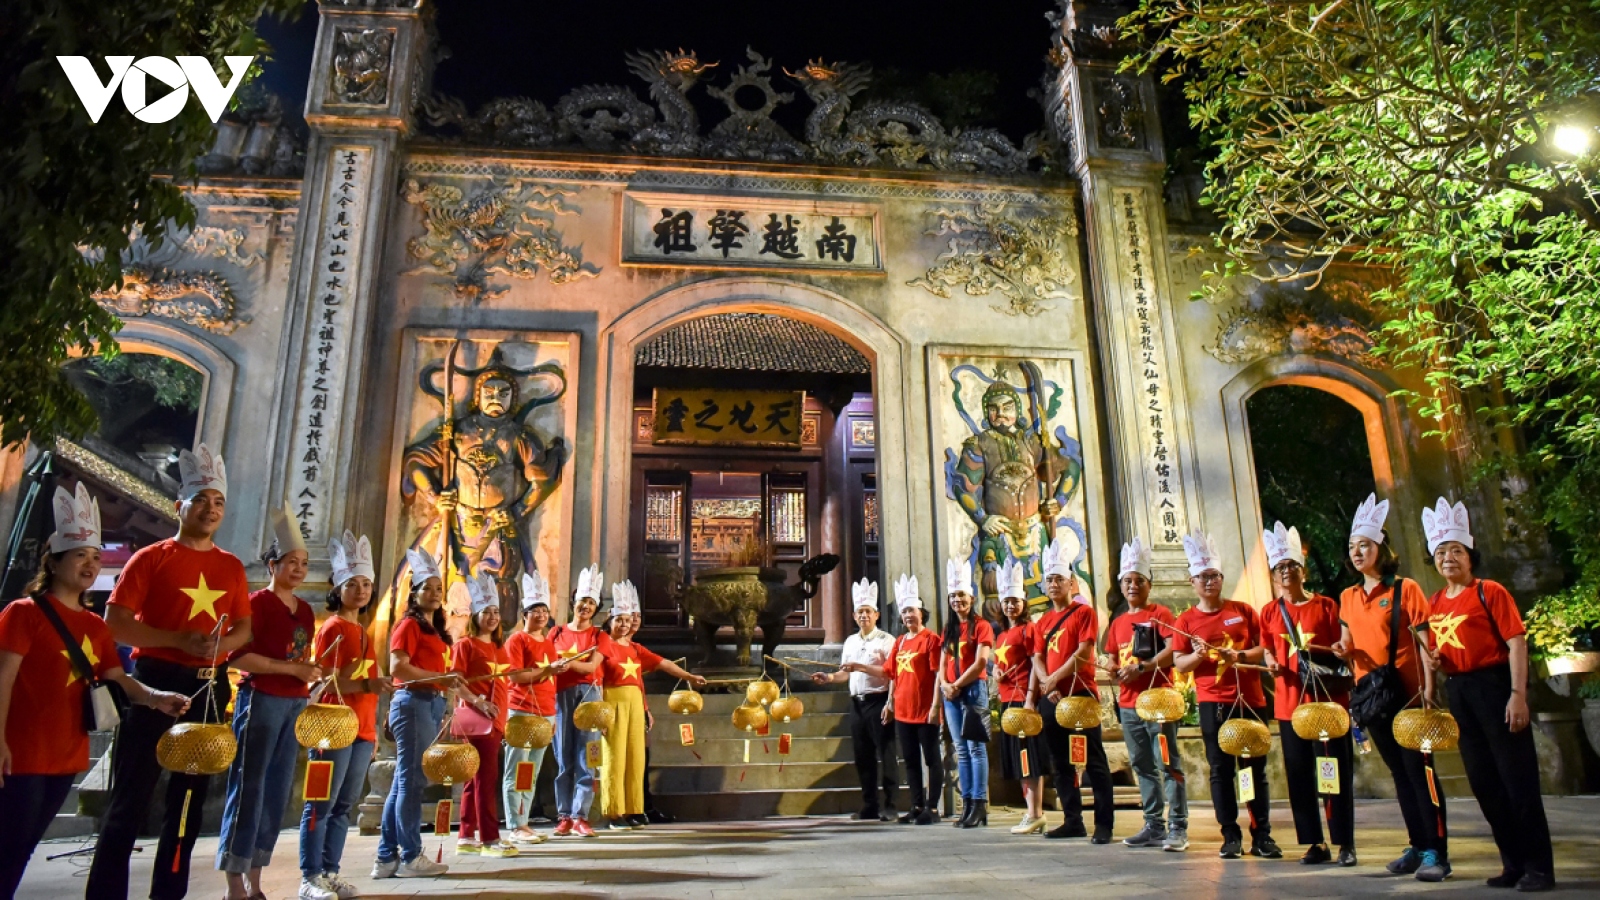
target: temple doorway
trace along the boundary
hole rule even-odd
[[[787,643],[837,643],[849,631],[848,583],[863,578],[879,579],[879,526],[871,362],[855,347],[818,326],[770,313],[738,312],[689,319],[642,342],[635,348],[628,574],[640,589],[644,635],[673,644],[690,638],[690,622],[676,600],[676,587],[717,569],[760,567],[782,570],[792,583],[805,560],[823,553],[838,554],[840,563],[787,621]]]

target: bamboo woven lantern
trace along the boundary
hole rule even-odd
[[[1055,717],[1059,726],[1068,729],[1088,729],[1100,725],[1100,704],[1096,698],[1084,696],[1073,696],[1064,698],[1055,707]]]
[[[180,722],[168,729],[159,739],[156,751],[159,764],[169,771],[191,775],[214,775],[227,771],[237,753],[237,743],[229,725],[217,723]]]
[[[750,683],[746,690],[747,703],[766,706],[779,699],[780,691],[778,684],[772,680],[762,679]]]
[[[430,781],[448,786],[469,781],[475,774],[480,764],[478,751],[468,742],[435,742],[425,750],[422,759],[422,770]]]
[[[1271,735],[1266,725],[1252,718],[1235,718],[1227,721],[1218,729],[1217,740],[1219,747],[1225,752],[1231,755],[1245,757],[1263,757],[1269,754],[1271,749]]]
[[[768,711],[757,703],[746,703],[735,708],[732,714],[732,720],[735,727],[740,730],[747,732],[754,732],[766,727],[769,721]]]
[[[1297,736],[1305,740],[1321,740],[1341,738],[1350,732],[1350,717],[1344,708],[1333,702],[1321,701],[1303,703],[1294,710],[1291,721],[1292,727]]]
[[[589,701],[578,705],[573,714],[573,723],[579,730],[590,731],[604,731],[610,728],[616,716],[610,704],[600,701]]]
[[[1180,722],[1185,714],[1187,707],[1184,696],[1172,687],[1152,687],[1140,693],[1136,699],[1136,712],[1142,720],[1161,723],[1168,722]]]
[[[1005,711],[1001,717],[1001,730],[1014,737],[1029,738],[1037,735],[1041,732],[1043,719],[1041,715],[1035,711],[1021,707],[1015,707]]]
[[[505,730],[504,739],[507,745],[521,749],[537,749],[547,747],[552,743],[554,730],[551,722],[543,716],[535,715],[519,715],[508,718]]]
[[[800,699],[791,695],[772,702],[769,708],[771,717],[785,723],[801,718],[804,712],[804,704]]]
[[[1456,720],[1449,712],[1438,709],[1411,708],[1401,711],[1394,719],[1392,729],[1395,740],[1402,747],[1429,753],[1457,748],[1460,733]]]
[[[703,697],[699,692],[692,690],[675,690],[670,695],[668,701],[668,710],[680,715],[692,715],[701,712],[704,707]]]
[[[354,710],[343,704],[318,704],[307,705],[295,720],[295,737],[303,748],[321,750],[335,750],[350,746],[356,739],[359,728],[358,716]]]

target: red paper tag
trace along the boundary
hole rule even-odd
[[[307,763],[303,792],[303,796],[306,801],[325,801],[330,799],[334,764],[332,760],[312,760]]]
[[[601,767],[603,762],[603,744],[599,741],[589,741],[586,746],[586,760],[587,764],[591,769]]]
[[[694,745],[695,741],[694,729],[692,723],[682,723],[680,726],[680,741],[683,746],[690,746]]]
[[[535,789],[536,772],[534,764],[530,761],[519,761],[516,766],[514,786],[514,792],[529,792]]]
[[[1025,749],[1020,750],[1021,775],[1025,778],[1031,777],[1031,770],[1028,751]]]
[[[756,731],[755,733],[760,736],[767,736],[770,732],[770,718],[768,721],[763,723]]]
[[[1426,766],[1425,771],[1430,797],[1433,803],[1436,807],[1440,806],[1440,802],[1435,780],[1434,770],[1432,766]]]
[[[1170,766],[1170,753],[1166,734],[1163,733],[1158,735],[1158,740],[1163,766]]]
[[[438,801],[435,814],[434,829],[435,834],[447,834],[451,829],[453,800],[448,799]]]
[[[779,747],[778,751],[780,755],[787,755],[790,753],[792,741],[792,734],[786,733],[779,736]]]
[[[1083,735],[1071,735],[1070,740],[1070,763],[1075,766],[1087,766],[1087,738]]]

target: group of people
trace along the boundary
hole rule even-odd
[[[100,617],[82,605],[100,570],[100,511],[84,489],[54,495],[56,529],[26,595],[0,610],[0,816],[10,836],[0,844],[0,900],[12,897],[35,847],[88,759],[88,732],[116,727],[110,794],[86,887],[91,900],[129,896],[129,860],[159,779],[158,744],[175,722],[221,722],[231,700],[236,753],[229,771],[216,867],[226,875],[228,900],[260,897],[302,753],[294,728],[307,703],[342,704],[355,711],[358,737],[346,747],[308,752],[322,789],[304,804],[298,837],[302,900],[353,898],[357,890],[342,876],[345,839],[377,742],[379,697],[390,695],[386,726],[395,746],[394,776],[384,803],[373,878],[437,876],[448,867],[423,855],[423,752],[448,730],[477,749],[480,766],[463,788],[456,852],[504,858],[548,838],[531,827],[532,787],[546,752],[503,743],[511,720],[539,716],[549,725],[557,768],[555,836],[594,837],[593,734],[578,722],[581,705],[603,699],[615,715],[601,742],[603,827],[620,831],[644,825],[647,710],[642,675],[657,670],[700,687],[704,680],[634,642],[641,618],[637,590],[627,581],[614,584],[607,633],[598,625],[603,577],[596,566],[579,572],[570,622],[552,627],[549,584],[535,572],[520,580],[522,623],[507,637],[498,583],[486,574],[469,578],[470,625],[461,639],[447,633],[440,565],[423,549],[408,550],[409,592],[389,639],[387,676],[361,617],[374,596],[375,566],[369,541],[348,532],[330,542],[331,582],[320,627],[313,605],[295,594],[307,575],[309,552],[287,512],[275,516],[266,587],[250,593],[242,563],[212,541],[228,506],[225,464],[204,446],[180,456],[179,534],[133,554]],[[947,564],[944,629],[931,630],[915,576],[903,575],[893,585],[902,634],[880,631],[878,587],[866,579],[851,588],[857,632],[845,640],[839,669],[813,680],[846,685],[864,804],[855,818],[925,825],[940,821],[945,732],[953,745],[962,805],[955,827],[988,825],[990,680],[1002,709],[1039,712],[1042,733],[1000,736],[1001,775],[1020,782],[1026,808],[1013,834],[1112,842],[1113,786],[1099,722],[1057,721],[1057,707],[1083,697],[1098,705],[1097,669],[1117,685],[1117,715],[1141,796],[1143,827],[1121,843],[1181,852],[1189,848],[1187,791],[1177,748],[1178,720],[1147,721],[1136,710],[1142,692],[1192,678],[1224,860],[1245,854],[1237,806],[1245,804],[1253,857],[1282,857],[1272,835],[1265,755],[1231,756],[1218,739],[1229,719],[1277,720],[1301,862],[1355,866],[1352,736],[1303,740],[1289,724],[1303,700],[1349,705],[1391,772],[1410,844],[1387,870],[1434,882],[1450,876],[1444,793],[1423,753],[1399,746],[1392,725],[1403,708],[1434,703],[1439,675],[1458,727],[1463,765],[1501,853],[1503,871],[1488,884],[1535,892],[1555,885],[1527,703],[1527,649],[1522,620],[1507,589],[1475,575],[1481,564],[1464,506],[1442,501],[1423,515],[1429,550],[1446,586],[1430,597],[1404,576],[1384,526],[1389,504],[1369,497],[1352,524],[1348,558],[1363,580],[1336,600],[1304,590],[1305,551],[1294,528],[1263,533],[1275,598],[1260,610],[1224,597],[1221,559],[1209,536],[1183,539],[1196,603],[1178,616],[1151,600],[1151,556],[1138,537],[1122,548],[1118,585],[1128,609],[1110,623],[1101,659],[1098,614],[1080,592],[1071,550],[1058,538],[1041,553],[1047,611],[1030,619],[1021,564],[1009,560],[995,574],[1000,606],[993,622],[977,606],[969,563]],[[149,894],[155,900],[183,898],[211,777],[170,772]],[[1046,831],[1043,777],[1052,773],[1064,821]],[[906,769],[910,806],[896,810],[896,743]],[[1080,768],[1093,792],[1093,830],[1084,823]],[[117,645],[132,647],[132,672],[122,670]],[[1269,710],[1261,674],[1274,675],[1275,699]],[[227,668],[244,675],[233,695]]]

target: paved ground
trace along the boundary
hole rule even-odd
[[[1056,898],[1085,894],[1101,899],[1181,894],[1181,900],[1340,897],[1426,894],[1452,898],[1507,897],[1509,892],[1486,889],[1482,879],[1499,872],[1498,860],[1475,804],[1469,801],[1451,805],[1455,878],[1437,886],[1385,875],[1382,868],[1404,843],[1395,806],[1383,800],[1358,803],[1358,847],[1362,864],[1355,869],[1299,866],[1287,809],[1273,810],[1286,859],[1222,861],[1216,855],[1219,842],[1208,808],[1196,808],[1192,847],[1186,855],[1011,836],[1006,831],[1019,817],[1016,811],[995,811],[986,830],[966,831],[940,826],[859,825],[836,819],[794,819],[663,827],[584,840],[550,841],[514,859],[453,858],[453,839],[444,844],[444,860],[453,866],[445,878],[372,882],[367,878],[377,838],[352,836],[346,852],[347,874],[370,897],[450,896],[488,900],[516,897],[606,898],[619,897],[859,898],[932,895]],[[1556,845],[1558,877],[1567,896],[1600,896],[1600,797],[1546,798]],[[17,895],[24,900],[81,896],[87,858],[46,862],[42,857],[72,849],[78,841],[42,845]],[[297,887],[295,835],[285,831],[267,885],[270,900],[291,900]],[[215,900],[223,895],[221,875],[200,868],[198,860],[215,858],[216,838],[200,840],[192,899]],[[132,883],[147,885],[151,862],[136,853]],[[1138,828],[1138,812],[1118,813],[1118,837]],[[438,839],[424,835],[430,855],[442,845]]]

